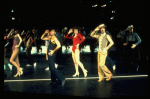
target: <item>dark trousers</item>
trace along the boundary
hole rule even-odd
[[[61,48],[57,50],[56,57],[56,63],[59,64],[60,64],[60,63],[62,59],[62,46]]]
[[[31,54],[32,47],[28,47],[30,48],[27,48],[26,52],[28,61],[28,64],[32,64],[31,65],[35,62],[32,57]]]
[[[132,44],[135,44],[132,42],[128,42],[128,44],[125,48],[125,58],[127,63],[130,64],[134,65],[135,69],[136,67],[137,69],[138,65],[135,60],[135,56],[134,58],[135,54],[135,49],[133,49],[131,48]]]
[[[48,55],[49,69],[51,73],[51,80],[52,82],[56,82],[56,80],[57,78],[59,82],[63,82],[61,81],[65,80],[65,78],[63,74],[57,69],[55,67],[55,60],[56,56],[54,53],[53,56],[50,56]]]

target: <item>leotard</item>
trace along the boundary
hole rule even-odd
[[[82,44],[80,43],[84,42],[84,38],[79,32],[76,37],[72,36],[68,37],[69,34],[67,34],[65,38],[70,39],[72,39],[73,43],[72,51],[75,52],[76,48],[77,50],[76,45],[78,44]]]

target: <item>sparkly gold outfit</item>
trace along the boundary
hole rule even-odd
[[[104,73],[108,79],[112,77],[113,75],[110,70],[106,67],[105,63],[106,59],[108,52],[107,54],[107,49],[108,49],[114,44],[112,40],[109,35],[108,36],[105,32],[104,34],[99,35],[95,35],[91,36],[94,37],[98,39],[99,41],[99,45],[98,58],[97,56],[98,62],[98,71],[99,79],[101,82],[104,78]],[[108,47],[107,48],[108,40],[110,43]]]

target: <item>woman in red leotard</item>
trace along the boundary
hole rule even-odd
[[[80,61],[80,52],[79,45],[84,41],[84,37],[79,33],[78,34],[78,29],[76,28],[74,29],[70,29],[68,33],[65,38],[70,39],[72,39],[73,43],[72,52],[72,57],[74,62],[76,73],[72,76],[74,77],[79,76],[78,65],[80,66],[84,74],[84,78],[85,77],[87,76],[87,72],[88,72],[84,67],[82,63]],[[71,33],[74,32],[74,35],[73,35],[69,37],[68,37],[70,33]]]

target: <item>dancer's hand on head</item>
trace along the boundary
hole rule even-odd
[[[73,32],[73,29],[70,29],[68,33],[69,34]]]
[[[96,30],[94,31],[99,31],[99,27],[98,27],[94,29]]]

